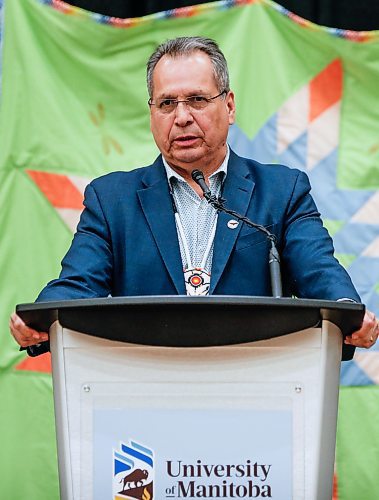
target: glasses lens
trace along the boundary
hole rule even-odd
[[[199,110],[204,109],[207,105],[209,101],[209,99],[203,96],[192,96],[188,98],[187,98],[186,102],[191,108],[195,110]]]
[[[177,102],[176,100],[172,99],[165,99],[157,102],[158,108],[162,113],[171,113],[176,108]]]

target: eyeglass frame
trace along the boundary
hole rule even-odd
[[[167,100],[169,100],[176,104],[172,111],[168,111],[167,114],[173,113],[176,110],[179,103],[184,103],[187,107],[190,103],[189,99],[191,98],[198,97],[203,97],[206,101],[206,105],[204,109],[206,108],[208,104],[209,104],[219,97],[229,92],[225,88],[222,92],[215,96],[209,98],[203,95],[196,95],[190,96],[187,98],[183,100],[173,99],[168,98],[164,99],[162,99],[162,101]],[[148,103],[149,107],[153,106],[157,106],[158,111],[162,111],[162,109],[158,107],[157,102],[153,103],[151,97],[148,101]],[[189,108],[193,111],[201,111],[199,110],[194,109],[196,108]],[[163,114],[165,113],[164,111]]]

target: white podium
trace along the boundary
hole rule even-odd
[[[150,297],[72,301],[19,306],[18,313],[33,325],[54,321],[50,330],[61,493],[62,500],[221,498],[272,498],[276,500],[331,500],[332,489],[342,336],[355,329],[363,316],[363,305],[310,300],[215,296],[211,297]],[[345,348],[344,357],[352,356],[352,351]]]

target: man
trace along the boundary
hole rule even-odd
[[[193,169],[200,169],[214,194],[226,198],[228,206],[264,226],[276,236],[282,261],[283,286],[285,295],[320,299],[360,301],[349,277],[333,256],[332,242],[322,224],[311,196],[308,178],[300,171],[277,165],[264,165],[239,157],[230,150],[226,142],[229,127],[235,120],[234,94],[229,87],[229,78],[225,58],[214,41],[199,37],[187,37],[168,41],[157,48],[148,62],[147,75],[152,134],[162,155],[151,166],[128,172],[117,172],[95,180],[86,189],[84,210],[71,247],[63,261],[61,276],[47,285],[38,297],[38,301],[114,296],[192,294],[202,293],[269,296],[271,292],[268,265],[268,242],[265,235],[223,214],[218,214],[202,197],[202,192],[190,176]],[[28,328],[17,315],[12,315],[10,328],[17,342],[32,354],[42,353],[49,335]],[[374,314],[367,312],[361,328],[344,341],[354,346],[371,347],[378,338],[378,324]]]

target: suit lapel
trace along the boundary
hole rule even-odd
[[[142,179],[146,188],[137,191],[141,206],[157,245],[165,265],[179,294],[186,295],[182,265],[173,209],[168,186],[167,177],[160,156]]]
[[[235,211],[244,216],[249,206],[254,186],[254,182],[248,178],[249,171],[244,161],[231,151],[228,166],[228,170],[223,191],[223,198],[226,200],[225,207]],[[231,229],[226,225],[233,217],[224,213],[220,213],[218,217],[214,248],[211,277],[210,294],[212,294],[224,270],[242,226],[241,222],[236,229]]]

